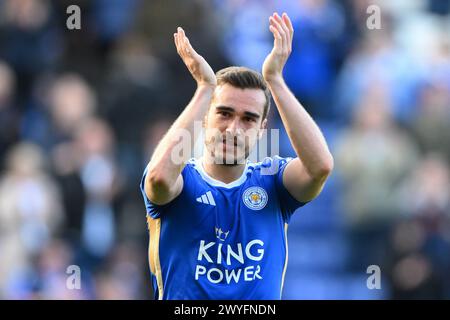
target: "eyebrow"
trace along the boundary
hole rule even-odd
[[[222,111],[235,112],[235,109],[231,107],[227,106],[216,106],[216,110]],[[245,111],[244,113],[245,115],[256,119],[260,118],[260,115],[256,113],[248,111]]]

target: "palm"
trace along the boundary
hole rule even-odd
[[[209,83],[213,84],[216,80],[215,79],[215,74],[210,66],[203,57],[196,53],[193,53],[193,57],[186,58],[185,63],[188,69],[193,76],[197,82]]]
[[[214,72],[205,59],[194,50],[184,32],[183,28],[178,28],[177,33],[174,34],[174,39],[177,51],[193,77],[199,85],[207,84],[205,85],[216,85],[216,78]]]
[[[269,79],[275,77],[279,71],[280,70],[282,70],[283,66],[281,63],[277,53],[274,52],[275,49],[272,49],[272,50],[269,54],[264,61],[262,69],[262,73],[265,79]]]
[[[262,71],[264,77],[266,81],[270,81],[276,78],[282,77],[282,72],[285,64],[292,50],[293,29],[292,24],[288,16],[285,14],[281,17],[276,13],[269,18],[270,24],[269,28],[274,37],[274,45],[272,50],[266,58],[263,64]]]

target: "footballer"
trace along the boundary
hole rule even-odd
[[[314,121],[288,88],[283,78],[283,68],[291,52],[294,29],[287,14],[274,13],[269,19],[269,29],[274,38],[273,48],[263,63],[262,74],[244,67],[229,67],[214,73],[205,59],[195,51],[181,27],[173,36],[177,52],[197,83],[194,96],[159,143],[144,171],[140,186],[146,207],[149,232],[149,260],[152,284],[156,299],[281,299],[284,278],[288,262],[287,227],[294,211],[315,198],[321,191],[333,168],[333,159],[323,135]],[[266,126],[272,96],[297,158],[269,157],[258,163],[251,163],[248,158]],[[175,150],[181,142],[179,131],[188,132],[194,142],[194,123],[201,121],[205,130],[202,157],[192,158],[189,152],[182,152],[182,161],[174,161]]]

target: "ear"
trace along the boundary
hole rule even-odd
[[[260,127],[258,134],[258,139],[262,139],[261,138],[263,134],[265,128],[266,130],[267,126],[267,118],[263,120]]]

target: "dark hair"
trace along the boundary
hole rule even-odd
[[[220,70],[216,72],[217,85],[222,85],[228,83],[234,87],[243,89],[250,88],[260,89],[264,92],[266,100],[263,113],[262,120],[266,119],[270,108],[270,92],[268,86],[266,82],[261,74],[251,69],[244,67],[232,66]]]

